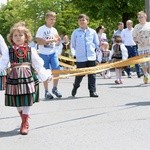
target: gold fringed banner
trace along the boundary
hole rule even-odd
[[[74,66],[61,62],[59,62],[59,65],[63,66],[61,67],[66,67],[71,69],[72,68],[76,68],[76,66]]]
[[[129,59],[116,62],[112,63],[101,64],[97,66],[93,67],[85,68],[72,69],[66,70],[55,70],[51,72],[54,74],[66,74],[68,75],[63,75],[56,78],[53,78],[53,80],[57,79],[64,78],[72,76],[83,75],[96,73],[100,72],[113,68],[125,67],[126,66],[138,64],[150,61],[150,57],[144,57],[148,55],[146,54],[144,55],[142,55],[130,58]]]
[[[96,73],[104,71],[109,69],[102,69],[100,70],[92,71],[88,71],[75,73],[63,75],[61,75],[58,77],[54,77],[53,80],[60,79],[62,79],[73,76],[82,76],[83,75]]]
[[[146,57],[142,58],[139,57],[138,59],[131,59],[133,60],[128,59],[123,61],[119,61],[115,63],[111,63],[110,66],[107,67],[115,68],[119,67],[123,67],[131,65],[139,64],[144,63],[150,61],[150,57]]]
[[[59,54],[58,58],[61,59],[73,62],[77,62],[76,61],[74,58],[70,58],[60,55]]]

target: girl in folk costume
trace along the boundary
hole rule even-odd
[[[97,58],[98,63],[108,63],[109,61],[110,52],[109,47],[109,43],[107,42],[102,42],[100,49],[96,50]],[[105,78],[111,78],[110,74],[110,70],[109,69],[107,70],[102,72],[102,76]]]
[[[4,90],[5,89],[6,77],[6,70],[4,70],[6,65],[7,68],[8,60],[8,48],[2,36],[0,34],[0,90]]]
[[[42,81],[45,81],[51,78],[51,70],[45,70],[43,67],[44,63],[42,59],[38,56],[36,49],[29,47],[28,42],[31,41],[31,34],[29,30],[28,30],[23,22],[19,22],[14,25],[10,30],[10,34],[7,36],[8,40],[12,45],[9,49],[9,55],[10,67],[8,72],[6,85],[5,100],[5,105],[8,106],[13,107],[17,107],[17,109],[19,113],[22,120],[21,126],[20,129],[20,134],[24,135],[28,134],[29,122],[28,123],[30,109],[32,105],[36,102],[39,102],[39,83],[37,78],[35,74],[35,69]]]
[[[122,42],[121,37],[116,35],[115,37],[114,35],[114,44],[112,45],[112,49],[110,53],[110,57],[109,60],[111,60],[113,62],[121,61],[122,60],[126,60],[128,57],[128,53],[127,49],[123,43]],[[117,84],[121,84],[123,83],[121,79],[122,73],[122,68],[115,68],[116,76],[116,78],[115,83]]]

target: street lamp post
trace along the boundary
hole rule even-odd
[[[147,15],[147,21],[150,21],[150,0],[145,0],[145,11]]]

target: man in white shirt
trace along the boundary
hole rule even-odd
[[[126,25],[128,27],[122,30],[121,35],[122,40],[128,51],[128,58],[130,58],[138,55],[137,46],[133,39],[132,33],[134,29],[133,26],[133,22],[131,20],[127,20]],[[137,75],[139,78],[142,76],[142,72],[139,65],[137,64],[136,63],[135,67]],[[129,65],[125,71],[127,72],[128,76],[128,78],[131,78],[131,70]]]

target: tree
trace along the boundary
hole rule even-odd
[[[74,29],[78,27],[77,22],[77,18],[80,13],[84,13],[88,15],[90,18],[90,22],[89,26],[95,29],[101,24],[103,24],[106,28],[107,35],[111,38],[113,30],[117,27],[116,26],[117,22],[122,21],[125,23],[127,19],[130,19],[137,23],[136,17],[136,13],[144,9],[144,1],[142,0],[127,0],[129,1],[123,0],[104,0],[106,1],[100,0],[95,0],[91,1],[87,0],[12,0],[6,5],[1,7],[0,12],[0,31],[2,35],[3,35],[5,39],[6,37],[9,32],[10,27],[15,23],[22,20],[26,22],[29,28],[32,32],[32,33],[34,37],[38,28],[38,27],[44,24],[44,17],[45,13],[49,10],[54,11],[57,13],[57,20],[56,25],[55,25],[58,30],[59,33],[65,33],[70,35]]]
[[[121,21],[125,23],[128,19],[130,19],[137,23],[136,19],[136,15],[138,11],[144,10],[144,1],[142,0],[121,0],[104,0],[106,1],[100,0],[95,0],[91,2],[92,1],[86,0],[72,0],[72,4],[73,2],[79,10],[80,9],[81,14],[82,13],[85,13],[95,20],[100,20],[100,24],[103,24],[108,29],[107,31],[110,37],[111,30],[112,32],[114,29],[114,27],[117,27],[116,24]]]

